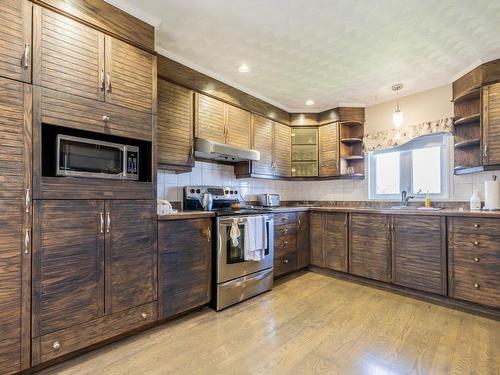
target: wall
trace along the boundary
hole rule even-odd
[[[368,199],[368,188],[367,179],[361,181],[343,180],[305,182],[293,181],[280,181],[257,179],[235,179],[233,166],[202,162],[197,162],[192,172],[178,175],[158,170],[158,197],[175,202],[182,202],[182,187],[186,185],[223,185],[238,188],[246,200],[255,200],[255,195],[262,193],[280,193],[282,200],[322,200],[329,201],[334,200],[363,201]],[[400,107],[404,114],[404,124],[411,125],[453,116],[453,105],[451,101],[451,84],[405,97],[400,98]],[[480,190],[480,195],[484,198],[484,181],[492,178],[493,172],[484,172],[471,175],[459,176],[454,176],[451,169],[449,177],[453,179],[451,196],[453,201],[468,201],[474,189]],[[392,114],[396,106],[396,100],[382,103],[367,107],[365,113],[367,134],[392,127]]]

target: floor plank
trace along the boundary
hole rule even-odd
[[[218,313],[208,309],[202,310],[43,371],[42,375],[88,375],[104,374],[108,375],[205,374],[412,374],[500,374],[500,322],[435,305],[388,292],[315,273],[304,273],[277,285],[272,291]]]

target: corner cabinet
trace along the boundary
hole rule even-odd
[[[334,123],[325,125],[319,127],[319,177],[327,177],[338,176],[340,173],[339,150],[339,123]]]
[[[493,84],[483,87],[482,107],[483,123],[483,164],[488,166],[493,165],[498,165],[500,169],[500,83]]]
[[[175,220],[158,221],[159,285],[159,319],[165,319],[209,303],[211,295],[211,219]]]
[[[347,272],[348,268],[348,213],[342,213],[312,212],[311,215],[311,264],[337,271]]]
[[[291,129],[289,126],[279,123],[275,122],[274,147],[274,164],[273,175],[277,177],[291,177]]]

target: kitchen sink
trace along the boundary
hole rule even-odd
[[[439,207],[423,207],[403,206],[393,206],[389,208],[392,210],[396,210],[415,211],[437,211],[443,209]]]

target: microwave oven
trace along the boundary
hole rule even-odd
[[[57,138],[56,176],[63,176],[99,178],[130,180],[138,180],[139,174],[139,147],[128,145],[66,135],[58,133]]]

